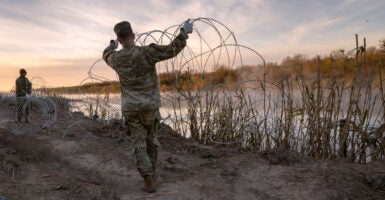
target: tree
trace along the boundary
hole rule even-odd
[[[306,56],[301,54],[297,54],[292,57],[288,57],[283,60],[282,62],[282,66],[288,71],[289,71],[296,77],[302,78],[303,76],[303,70],[304,64],[306,60]]]
[[[381,51],[385,53],[385,39],[381,39],[383,40],[380,40],[380,47]]]

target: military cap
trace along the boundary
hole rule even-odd
[[[114,32],[115,32],[117,36],[126,35],[132,35],[133,33],[130,23],[126,21],[124,21],[117,23],[114,27]]]
[[[20,69],[19,73],[21,74],[22,73],[27,73],[25,69]]]

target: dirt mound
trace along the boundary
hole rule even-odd
[[[235,149],[210,145],[203,145],[195,141],[181,137],[163,124],[159,130],[159,140],[162,146],[159,152],[158,167],[159,176],[156,193],[148,194],[142,190],[143,181],[135,167],[132,152],[132,143],[128,135],[120,139],[115,137],[98,137],[102,129],[98,129],[95,120],[82,120],[82,129],[77,129],[71,132],[66,129],[74,122],[67,119],[58,121],[52,129],[42,130],[37,134],[22,136],[13,134],[4,129],[0,129],[0,196],[11,200],[26,199],[168,199],[232,199],[382,199],[385,195],[385,161],[362,165],[345,161],[321,161],[312,159],[284,149],[273,149],[259,153],[240,149]]]
[[[270,162],[270,164],[275,165],[279,164],[284,165],[306,164],[312,164],[313,159],[303,156],[296,152],[282,148],[278,148],[274,149],[266,150],[260,153],[261,157]]]

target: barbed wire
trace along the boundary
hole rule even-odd
[[[46,129],[52,127],[56,121],[57,117],[57,109],[56,105],[51,98],[45,97],[34,96],[24,97],[16,97],[13,95],[3,96],[0,100],[0,125],[8,130],[12,133],[18,135],[24,135],[33,134],[38,132],[42,129]]]
[[[246,56],[243,53],[251,54],[252,63],[260,66],[259,70],[263,70],[265,65],[265,61],[261,54],[252,48],[239,43],[234,32],[227,26],[218,20],[210,18],[199,17],[191,20],[194,25],[194,33],[189,35],[187,46],[175,57],[161,62],[157,64],[157,71],[173,74],[177,74],[184,71],[192,70],[198,73],[215,73],[219,65],[224,65],[231,69],[243,66],[245,64],[244,60]],[[95,68],[99,65],[104,65],[103,59],[99,59],[91,65],[88,71],[88,77],[82,80],[79,86],[79,95],[88,97],[83,99],[84,110],[97,109],[112,112],[121,112],[120,103],[110,106],[109,102],[105,102],[106,96],[110,95],[108,90],[102,95],[97,87],[93,89],[98,93],[92,95],[80,90],[81,86],[90,83],[118,81],[118,77],[115,73],[116,78],[107,77],[102,74],[97,74]],[[168,45],[176,36],[183,25],[183,21],[181,24],[173,25],[163,30],[154,30],[142,33],[137,33],[135,37],[135,44],[139,46],[144,46],[153,43],[160,45]],[[220,88],[222,85],[211,85],[200,89],[200,93],[193,95],[187,91],[179,89],[177,93],[170,94],[168,93],[162,93],[162,99],[173,102],[174,109],[183,110],[183,105],[178,106],[174,100],[176,96],[186,102],[199,99],[204,97],[204,91],[208,91],[214,88]],[[182,123],[184,117],[172,115],[169,112],[167,117],[162,119],[164,123]],[[63,136],[66,136],[71,130],[80,125],[76,121],[69,126]],[[92,138],[105,139],[98,136],[90,131],[80,129],[76,131],[82,131],[88,135],[93,135]],[[113,118],[108,117],[96,119],[106,123]],[[243,85],[246,80],[242,80],[233,84]],[[175,88],[180,88],[180,82],[174,82]],[[253,79],[260,73],[255,70]],[[125,127],[123,118],[121,125]],[[214,119],[217,113],[212,113]],[[189,113],[184,113],[186,118]],[[92,113],[88,112],[91,118]]]
[[[259,70],[264,69],[265,61],[263,57],[255,50],[245,45],[239,43],[234,32],[227,26],[218,20],[210,18],[198,17],[200,18],[191,19],[194,24],[194,33],[189,35],[187,46],[175,57],[157,64],[157,70],[161,72],[171,73],[192,70],[198,73],[215,73],[219,65],[224,65],[231,69],[239,67],[245,64],[245,53],[250,54],[248,58],[253,60],[252,63],[260,66]],[[82,112],[86,116],[96,121],[101,126],[109,125],[111,120],[120,119],[119,125],[125,128],[125,123],[121,116],[120,99],[112,103],[111,91],[101,91],[94,83],[118,81],[118,76],[112,77],[107,77],[103,74],[97,73],[95,68],[99,65],[105,65],[102,59],[97,59],[90,67],[88,71],[88,77],[84,78],[79,85],[77,94],[74,101],[70,101],[70,116],[73,121],[64,132],[63,137],[67,136],[73,132],[82,132],[90,136],[86,138],[96,138],[109,140],[112,138],[101,137],[84,127],[72,113],[77,112]],[[184,22],[171,26],[163,30],[154,30],[147,32],[136,34],[135,44],[139,46],[144,46],[153,43],[161,45],[169,44],[177,35]],[[193,96],[189,95],[187,91],[181,90],[174,94],[162,93],[162,99],[169,101],[174,99],[176,95],[185,102],[196,100],[204,97],[204,91],[220,88],[220,85],[209,85],[201,90]],[[47,100],[41,97],[29,99],[35,104],[39,106],[41,113],[50,112],[52,106],[45,103]],[[34,78],[36,88],[40,88],[40,90],[35,90],[37,94],[47,84],[41,76]],[[170,115],[163,120],[167,123],[181,118],[177,116]],[[48,125],[52,125],[57,118],[50,118]],[[89,85],[87,91],[81,91],[83,85]],[[183,108],[173,105],[175,109],[183,110]],[[106,130],[110,136],[112,134],[111,129]],[[174,82],[175,86],[179,87],[180,82]],[[243,80],[235,84],[242,84],[246,81]],[[121,139],[128,136],[124,135],[120,138],[113,139]],[[16,108],[9,112],[15,113]],[[257,76],[257,70],[254,75]],[[23,124],[20,126],[27,126]]]
[[[158,63],[156,67],[158,72],[173,75],[175,79],[170,90],[161,93],[162,103],[161,114],[168,117],[162,118],[162,122],[172,127],[182,135],[187,137],[198,134],[208,141],[221,145],[246,144],[248,139],[257,136],[261,146],[265,145],[271,147],[267,140],[272,140],[276,144],[282,143],[282,134],[286,134],[284,137],[297,145],[296,149],[307,143],[310,136],[306,131],[314,127],[306,121],[306,112],[299,110],[300,114],[296,115],[295,106],[302,107],[292,102],[293,99],[288,99],[293,106],[294,111],[289,113],[290,116],[284,116],[283,110],[285,105],[281,105],[280,99],[291,98],[293,94],[286,92],[282,83],[272,83],[263,78],[266,73],[265,60],[261,54],[252,48],[240,43],[233,31],[223,23],[214,18],[194,18],[194,33],[189,35],[187,46],[175,57]],[[98,59],[90,67],[86,77],[81,81],[74,101],[70,101],[69,115],[72,120],[63,133],[63,138],[78,134],[82,136],[80,143],[88,139],[97,139],[109,141],[129,140],[125,122],[121,113],[120,98],[113,94],[113,89],[101,90],[97,83],[119,81],[118,75],[108,76],[97,71],[97,67],[103,67],[108,69],[102,59]],[[39,110],[41,119],[47,119],[38,123],[34,130],[28,130],[28,124],[18,123],[13,123],[16,117],[5,113],[16,113],[16,98],[6,97],[1,99],[2,103],[0,120],[1,124],[16,134],[24,134],[36,132],[47,125],[51,127],[57,117],[44,114],[56,109],[42,98],[31,98],[32,104],[36,104]],[[160,45],[169,44],[177,35],[183,23],[160,30],[153,30],[148,32],[136,34],[135,45],[144,46],[153,43]],[[210,80],[209,84],[202,86],[196,84],[200,82],[207,81],[203,74],[215,74],[222,66],[238,70],[239,80],[220,83]],[[377,114],[373,120],[367,120],[365,129],[371,134],[382,130],[384,115]],[[200,74],[198,82],[189,76],[185,84],[181,81],[181,77],[185,71],[189,74]],[[356,48],[347,52],[342,52],[347,58],[364,50],[360,48]],[[339,120],[341,110],[337,110],[338,115],[330,117],[335,125]],[[249,61],[254,66],[253,71],[243,70],[242,66],[247,66]],[[47,84],[40,78],[35,78],[36,85]],[[372,103],[378,106],[382,102],[375,100],[381,98],[375,97]],[[296,121],[287,127],[284,120],[291,120]],[[343,87],[341,93],[350,90],[351,87]],[[76,117],[74,113],[82,113],[83,117]],[[336,134],[338,127],[333,125],[332,129]],[[83,91],[82,86],[88,86],[88,91]],[[377,89],[381,89],[383,85],[376,85]],[[304,134],[297,137],[292,134]],[[319,99],[323,101],[323,93]],[[273,102],[270,98],[277,98]],[[93,120],[90,126],[89,119]],[[225,136],[230,131],[234,131]]]

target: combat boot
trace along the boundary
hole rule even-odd
[[[156,191],[155,186],[155,184],[153,176],[147,175],[149,176],[144,176],[144,180],[145,184],[144,190],[148,192],[148,193],[152,193]]]
[[[158,180],[159,176],[157,170],[155,170],[157,169],[153,170],[153,175],[154,173],[153,177],[155,184]]]
[[[159,176],[155,165],[154,164],[152,169],[153,175],[153,177],[155,184],[158,180]]]

